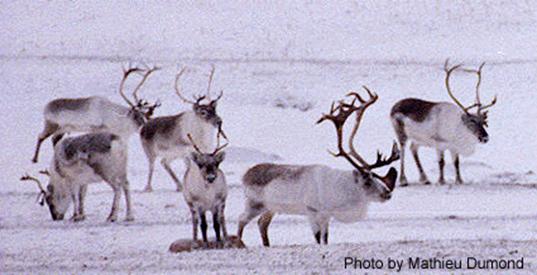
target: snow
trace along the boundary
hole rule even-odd
[[[209,2],[184,5],[166,1],[148,3],[127,1],[53,3],[42,1],[0,3],[0,87],[4,109],[1,119],[0,196],[0,273],[146,272],[169,273],[346,273],[342,259],[347,256],[387,258],[424,257],[524,257],[530,264],[523,272],[537,272],[537,182],[535,158],[537,154],[535,92],[537,88],[537,4],[529,2],[497,2],[481,1],[444,3],[379,1],[319,3],[308,2],[258,3]],[[462,175],[468,185],[453,187],[454,171],[449,160],[445,171],[449,186],[417,186],[396,189],[390,202],[372,205],[366,220],[353,224],[331,223],[329,247],[316,246],[305,217],[277,215],[268,231],[273,248],[262,248],[255,220],[245,229],[246,250],[203,251],[173,255],[167,252],[170,242],[191,236],[190,214],[181,194],[174,192],[174,183],[159,165],[154,174],[154,193],[140,193],[146,181],[147,165],[138,137],[131,137],[129,152],[129,178],[133,190],[135,222],[105,223],[113,192],[104,184],[90,185],[87,201],[87,219],[79,223],[51,221],[47,208],[36,205],[37,187],[17,179],[24,173],[45,169],[52,155],[49,141],[44,143],[38,165],[30,162],[42,121],[42,107],[53,98],[101,95],[121,104],[117,91],[123,65],[132,60],[162,66],[147,82],[141,94],[152,102],[158,98],[164,103],[156,115],[174,114],[189,108],[172,93],[175,73],[182,65],[191,68],[183,82],[184,91],[193,95],[204,91],[211,63],[216,64],[213,91],[225,90],[218,109],[231,142],[223,166],[230,188],[226,211],[229,232],[234,232],[244,203],[240,179],[249,166],[262,162],[305,164],[320,163],[343,169],[352,169],[344,160],[334,159],[326,150],[335,148],[335,134],[330,124],[314,124],[334,100],[340,99],[348,90],[359,90],[364,83],[381,97],[366,113],[356,143],[367,159],[374,159],[377,148],[387,153],[395,137],[388,116],[390,107],[402,97],[417,97],[437,101],[450,101],[444,89],[442,65],[446,57],[473,67],[487,60],[483,71],[482,98],[489,101],[496,94],[499,102],[489,113],[490,142],[477,148],[476,153],[462,160]],[[468,105],[473,99],[474,75],[454,74],[454,91]],[[423,148],[420,155],[430,179],[435,183],[438,171],[434,150]],[[410,181],[417,181],[416,167],[408,157],[406,167]],[[181,160],[172,164],[178,174],[184,172]]]

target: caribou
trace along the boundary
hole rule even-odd
[[[401,186],[407,186],[408,182],[404,171],[405,145],[410,141],[410,148],[420,175],[419,183],[430,184],[419,159],[418,148],[422,146],[435,148],[438,156],[439,174],[438,184],[445,184],[444,169],[445,162],[443,153],[448,150],[451,154],[456,172],[456,184],[463,184],[460,170],[459,155],[467,156],[474,153],[476,143],[488,143],[489,135],[485,129],[488,125],[487,120],[487,109],[497,103],[496,97],[488,104],[482,104],[479,91],[481,82],[483,63],[476,69],[464,69],[461,64],[449,67],[449,59],[444,62],[445,80],[445,85],[449,96],[455,103],[443,102],[432,102],[414,98],[403,99],[395,104],[391,110],[390,116],[401,149],[400,176],[399,181]],[[466,107],[454,96],[449,82],[451,74],[458,69],[466,72],[475,73],[477,77],[477,83],[475,89],[475,103]],[[477,109],[475,113],[469,112],[473,108]]]
[[[220,147],[219,137],[217,137],[217,145],[215,149],[212,153],[204,153],[196,144],[189,133],[188,137],[195,150],[188,159],[188,164],[186,172],[184,176],[184,189],[183,194],[192,215],[193,237],[193,241],[197,243],[198,224],[200,225],[203,241],[203,245],[208,246],[206,212],[211,211],[213,218],[213,226],[217,242],[222,244],[222,239],[220,233],[221,230],[225,241],[228,237],[225,222],[224,212],[227,193],[227,188],[225,176],[219,166],[225,158],[225,152],[221,150],[227,146],[227,143]]]
[[[158,67],[143,69],[129,66],[128,68],[123,70],[123,77],[120,83],[119,93],[128,105],[127,107],[114,103],[107,99],[99,96],[95,96],[80,98],[61,98],[50,101],[46,106],[44,110],[44,130],[39,134],[32,162],[37,163],[40,149],[42,142],[52,135],[53,144],[60,140],[65,133],[70,132],[109,132],[114,133],[124,138],[138,131],[143,124],[153,115],[155,109],[160,106],[159,102],[152,104],[138,97],[138,92],[150,74],[159,69]],[[125,82],[129,76],[134,73],[143,73],[142,79],[134,89],[132,93],[133,101],[128,98],[123,91]]]
[[[186,66],[182,68],[175,78],[175,94],[184,102],[192,105],[192,110],[179,113],[179,114],[154,118],[144,125],[141,130],[141,142],[149,164],[147,183],[143,191],[150,192],[153,190],[152,185],[152,180],[155,160],[159,157],[161,158],[161,164],[171,177],[175,184],[178,192],[182,191],[182,184],[171,168],[170,163],[179,157],[185,159],[192,151],[192,145],[187,136],[190,132],[194,140],[198,141],[198,146],[204,151],[208,151],[212,149],[214,145],[215,130],[218,134],[226,137],[222,129],[222,120],[216,112],[217,104],[223,94],[222,90],[216,99],[211,99],[210,92],[212,79],[214,74],[215,69],[213,65],[209,77],[206,95],[194,97],[194,101],[188,99],[182,95],[181,90],[178,85],[181,77],[186,70]]]
[[[49,183],[45,189],[38,178],[27,175],[23,176],[21,180],[30,180],[36,182],[40,192],[39,198],[41,205],[47,204],[53,220],[62,220],[71,203],[73,203],[73,215],[70,220],[77,222],[85,219],[84,207],[87,185],[91,183],[104,181],[110,185],[114,192],[112,209],[106,221],[113,222],[117,220],[121,190],[125,193],[126,209],[126,221],[134,220],[132,211],[129,184],[126,171],[127,159],[127,147],[125,141],[115,134],[99,132],[101,133],[91,133],[75,137],[64,138],[54,146],[54,156],[51,162],[48,172],[44,172],[49,176]]]
[[[382,176],[372,170],[386,166],[399,159],[399,152],[396,144],[393,145],[391,155],[386,158],[378,151],[376,163],[369,164],[357,151],[353,144],[356,135],[365,110],[377,100],[378,96],[364,86],[370,98],[366,101],[356,92],[348,93],[355,99],[350,103],[340,101],[337,107],[332,106],[329,114],[325,114],[317,123],[330,120],[336,128],[338,153],[331,153],[336,157],[342,157],[348,161],[354,169],[350,171],[335,169],[322,165],[288,165],[269,163],[259,164],[249,169],[243,177],[243,183],[246,199],[244,212],[240,215],[237,235],[241,238],[245,227],[251,220],[260,215],[258,225],[262,240],[264,246],[270,246],[268,235],[268,228],[275,213],[303,215],[308,217],[316,242],[327,244],[329,222],[331,218],[346,223],[356,222],[365,216],[370,202],[384,202],[390,199],[395,186],[397,175],[395,168],[391,167],[386,175]],[[343,144],[343,130],[345,122],[355,112],[356,120],[348,141],[349,152],[345,150]],[[356,100],[361,104],[356,106]]]

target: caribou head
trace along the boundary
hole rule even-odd
[[[449,68],[449,59],[446,59],[444,66],[444,71],[446,72],[445,83],[448,94],[454,102],[457,105],[462,109],[464,113],[461,118],[463,124],[467,127],[469,131],[473,133],[481,143],[485,143],[489,141],[489,136],[485,128],[488,127],[487,116],[488,112],[487,109],[496,104],[497,100],[496,95],[489,104],[484,105],[481,103],[479,91],[482,76],[481,72],[485,64],[484,62],[476,69],[462,69],[463,71],[477,74],[477,81],[475,91],[476,96],[475,101],[472,105],[465,107],[453,94],[450,87],[449,80],[451,73],[460,68],[462,68],[462,64],[458,64]],[[470,110],[476,107],[476,112],[471,114]]]
[[[211,124],[218,129],[218,136],[222,135],[226,140],[227,138],[222,128],[222,119],[218,115],[216,111],[217,104],[223,95],[223,89],[220,93],[215,99],[211,99],[210,90],[215,68],[213,64],[211,70],[209,77],[207,90],[205,95],[194,96],[193,100],[190,100],[181,94],[181,90],[179,86],[179,81],[181,77],[186,70],[184,66],[176,76],[175,83],[174,87],[176,95],[184,102],[192,105],[194,113],[203,120]]]
[[[129,117],[136,121],[140,126],[150,119],[153,114],[155,109],[162,105],[159,101],[158,101],[153,104],[151,104],[147,101],[138,97],[138,93],[140,89],[147,79],[151,73],[160,69],[155,66],[151,68],[143,69],[137,67],[133,67],[129,66],[127,69],[123,69],[123,77],[120,83],[119,91],[120,95],[131,108],[131,110],[129,113]],[[132,96],[134,101],[129,100],[129,98],[125,95],[124,90],[124,85],[127,78],[133,73],[138,73],[143,75],[142,80],[138,84],[133,91]]]
[[[60,185],[55,185],[51,183],[48,184],[46,190],[43,186],[41,182],[38,178],[26,174],[19,179],[22,181],[32,181],[36,183],[39,189],[39,193],[37,199],[38,203],[43,207],[46,203],[49,208],[50,213],[53,220],[63,220],[65,214],[69,206],[70,199],[66,193],[59,189]],[[45,170],[39,172],[50,177],[49,173]]]
[[[195,150],[196,151],[192,153],[191,157],[193,161],[198,167],[202,175],[208,183],[213,183],[217,176],[218,171],[220,163],[224,160],[225,156],[225,152],[221,150],[229,144],[227,143],[221,146],[220,145],[220,135],[218,135],[217,140],[217,145],[215,149],[212,153],[203,153],[200,149],[195,143],[191,135],[188,133],[188,137],[191,143]]]

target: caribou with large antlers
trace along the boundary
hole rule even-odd
[[[392,147],[392,154],[386,158],[378,153],[376,162],[372,164],[367,163],[354,147],[353,143],[365,110],[377,100],[378,96],[364,87],[370,96],[369,100],[364,100],[359,94],[354,92],[348,95],[354,98],[351,103],[340,101],[337,106],[332,105],[330,113],[322,116],[318,123],[325,121],[333,122],[337,135],[337,153],[332,153],[336,157],[343,157],[353,166],[354,170],[348,171],[335,169],[322,165],[287,165],[267,163],[257,165],[249,169],[243,178],[246,199],[245,208],[239,219],[238,236],[242,237],[244,228],[251,220],[260,215],[258,224],[264,246],[269,246],[268,228],[275,213],[303,215],[308,217],[315,239],[319,243],[328,244],[328,232],[329,222],[331,218],[347,223],[356,222],[365,216],[368,204],[373,201],[382,202],[389,200],[394,189],[397,173],[394,168],[390,168],[385,176],[379,175],[372,170],[389,165],[400,157],[397,146]],[[343,130],[346,120],[356,112],[356,120],[348,141],[349,152],[344,149],[343,141],[344,135]]]
[[[395,104],[391,111],[391,118],[401,149],[401,165],[400,182],[401,186],[407,186],[408,182],[405,174],[404,165],[405,147],[407,142],[411,141],[410,148],[420,174],[420,183],[430,184],[418,156],[418,148],[422,146],[436,148],[440,173],[438,181],[440,185],[445,183],[444,172],[444,154],[446,150],[451,153],[456,172],[456,184],[462,184],[463,182],[460,171],[459,155],[467,156],[474,152],[476,143],[488,143],[489,136],[486,130],[487,125],[487,109],[497,103],[496,97],[488,104],[481,103],[479,90],[481,83],[483,63],[476,69],[464,69],[461,64],[449,67],[449,59],[444,63],[445,79],[445,84],[448,94],[455,104],[444,102],[432,102],[414,98],[403,99]],[[454,95],[450,85],[450,76],[457,70],[477,74],[477,83],[475,89],[475,102],[466,108]],[[469,111],[476,108],[475,114]]]
[[[127,107],[114,103],[105,98],[98,96],[94,96],[82,98],[64,98],[56,99],[48,103],[44,110],[44,117],[45,125],[43,131],[39,134],[37,143],[32,161],[37,162],[41,144],[45,140],[52,135],[53,143],[57,143],[66,132],[99,132],[106,131],[114,133],[122,137],[127,137],[139,130],[142,125],[151,117],[155,109],[160,106],[160,103],[150,104],[146,101],[139,98],[138,93],[140,89],[150,74],[159,69],[157,67],[142,69],[134,67],[130,67],[123,70],[123,77],[120,83],[119,90],[119,94],[130,107]],[[125,80],[134,73],[138,73],[143,74],[142,79],[132,92],[134,102],[129,99],[124,92]]]
[[[219,135],[226,136],[222,130],[222,120],[218,115],[216,111],[218,101],[222,97],[223,93],[222,91],[217,98],[211,99],[210,94],[210,90],[215,68],[213,66],[209,76],[207,91],[205,95],[196,97],[192,100],[187,99],[182,93],[178,84],[181,77],[186,71],[186,68],[181,69],[176,76],[174,88],[177,96],[183,101],[192,105],[192,110],[183,112],[176,115],[159,117],[153,119],[143,126],[141,133],[142,146],[149,162],[149,169],[147,183],[145,191],[152,192],[152,179],[155,160],[161,156],[161,164],[170,175],[175,183],[177,192],[182,190],[182,184],[171,168],[170,163],[178,158],[184,158],[188,156],[192,150],[192,145],[187,136],[189,132],[203,151],[213,150],[215,133],[217,130]]]

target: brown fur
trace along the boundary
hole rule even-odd
[[[57,99],[52,101],[47,105],[47,109],[51,112],[53,113],[57,113],[66,110],[73,111],[80,110],[86,108],[89,104],[89,98],[76,98],[72,99]]]
[[[118,139],[117,135],[106,133],[98,133],[94,134],[88,134],[81,136],[66,139],[62,145],[67,161],[74,157],[78,153],[85,153],[89,155],[93,153],[106,153],[110,151],[112,141]]]
[[[396,103],[391,110],[391,114],[392,118],[395,114],[399,113],[417,122],[421,122],[425,120],[428,116],[431,110],[437,103],[422,100],[413,98],[408,98],[400,101]]]
[[[291,181],[299,179],[303,175],[307,168],[308,167],[300,166],[282,165],[266,163],[257,165],[249,169],[243,178],[243,183],[246,185],[251,185],[264,186],[268,184],[272,181],[276,179],[290,180]]]
[[[158,133],[166,136],[171,134],[175,128],[179,123],[183,114],[182,113],[174,116],[170,116],[158,117],[151,120],[144,125],[141,131],[141,137],[146,140],[150,140]]]

